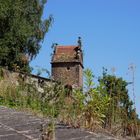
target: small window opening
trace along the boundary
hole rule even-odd
[[[68,65],[67,70],[70,70],[70,67]]]

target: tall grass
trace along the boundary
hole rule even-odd
[[[94,87],[89,87],[87,86],[92,84],[91,83],[92,75],[86,75],[86,76],[88,80],[86,81],[87,87],[88,90],[84,93],[80,90],[73,90],[70,95],[66,95],[68,91],[60,84],[51,82],[51,84],[42,86],[43,90],[42,92],[39,92],[37,84],[31,81],[33,80],[29,78],[28,82],[21,81],[23,80],[19,78],[16,83],[7,79],[1,78],[0,83],[0,104],[12,107],[20,108],[25,109],[29,109],[35,112],[38,112],[45,116],[46,116],[52,119],[55,118],[59,119],[62,122],[66,124],[70,125],[74,127],[82,127],[87,128],[94,131],[94,129],[101,126],[103,122],[104,115],[104,111],[107,106],[108,102],[108,100],[107,96],[100,94],[102,93],[98,90],[93,88]]]
[[[35,83],[31,82],[30,81],[26,83],[22,81],[21,80],[15,83],[16,82],[11,81],[8,79],[1,78],[0,83],[0,104],[12,107],[28,109],[42,113],[44,115],[50,116],[52,108],[52,104],[55,105],[54,102],[57,103],[56,97],[60,93],[57,91],[58,87],[56,84],[52,84],[51,86],[47,86],[42,89],[44,89],[43,92],[39,92],[38,89],[38,88]],[[55,108],[56,115],[58,111],[57,112],[57,108]],[[59,87],[59,91],[60,91],[60,85]]]
[[[56,120],[63,123],[76,128],[78,127],[83,128],[85,128],[91,131],[99,130],[103,128],[105,121],[110,101],[110,98],[104,89],[104,85],[101,85],[95,86],[93,80],[93,75],[91,71],[89,69],[85,72],[85,84],[84,90],[77,89],[73,89],[73,91],[71,91],[71,94],[66,94],[68,93],[67,89],[65,89],[63,85],[50,81],[50,83],[41,85],[41,87],[37,86],[37,83],[33,82],[33,80],[29,78],[28,81],[22,81],[21,77],[20,79],[19,77],[15,83],[15,81],[11,81],[7,78],[3,78],[2,74],[1,73],[0,80],[0,105],[3,105],[16,108],[23,109],[27,109],[33,112],[38,113],[49,118],[50,118],[51,123],[50,121],[49,130],[51,125],[51,130],[54,136],[55,124]],[[42,91],[38,90],[38,88],[42,88]],[[114,124],[115,127],[118,124]]]

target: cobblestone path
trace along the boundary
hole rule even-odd
[[[39,135],[40,137],[41,131],[40,133],[41,124],[45,122],[46,122],[46,120],[32,115],[24,112],[13,110],[15,109],[10,109],[6,107],[0,106],[0,140],[40,140]],[[56,140],[116,140],[115,138],[107,136],[101,134],[97,134],[93,133],[93,134],[77,129],[69,128],[60,124],[59,123],[56,127]]]

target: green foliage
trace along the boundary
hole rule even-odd
[[[46,2],[46,0],[24,0],[26,1],[20,0],[5,0],[0,2],[0,54],[0,65],[5,67],[8,66],[8,69],[19,69],[23,71],[30,71],[29,65],[29,61],[33,58],[38,54],[41,47],[41,41],[42,41],[44,37],[46,32],[48,32],[48,30],[52,20],[52,19],[51,15],[48,19],[42,20],[42,16],[44,7],[44,5]]]
[[[96,87],[94,87],[94,85],[93,78],[94,78],[93,74],[91,70],[87,69],[87,71],[86,69],[84,73],[85,75],[85,81],[86,85],[85,89],[88,89],[85,92],[85,97],[84,101],[85,99],[84,112],[83,110],[84,114],[84,115],[86,122],[85,121],[86,127],[87,127],[92,130],[96,129],[102,126],[102,123],[104,123],[104,120],[102,120],[106,117],[105,114],[106,108],[108,108],[110,98],[109,97],[106,93],[106,92],[103,91],[103,87],[104,86],[100,85]]]
[[[78,89],[75,89],[70,96],[66,97],[65,96],[65,101],[63,107],[62,112],[60,113],[62,121],[65,123],[75,127],[82,127],[87,128],[93,131],[99,128],[101,128],[104,121],[106,109],[108,108],[109,104],[109,96],[105,93],[103,92],[103,88],[102,86],[94,87],[95,83],[94,85],[93,78],[94,78],[93,74],[91,70],[87,69],[84,73],[85,83],[84,81],[85,88],[84,92]]]
[[[96,87],[93,80],[94,78],[93,74],[91,70],[87,69],[84,73],[85,78],[84,91],[77,89],[73,89],[73,91],[64,88],[64,86],[59,83],[56,83],[52,81],[48,84],[36,85],[38,84],[28,77],[28,82],[24,82],[19,77],[18,86],[14,83],[3,78],[0,82],[0,104],[5,105],[12,107],[24,108],[32,110],[50,118],[53,127],[53,132],[55,128],[55,120],[57,119],[73,127],[81,127],[86,128],[92,131],[98,130],[104,128],[109,128],[111,133],[115,134],[119,132],[121,134],[127,135],[135,134],[135,132],[128,131],[128,127],[134,130],[140,126],[138,117],[134,108],[133,107],[133,102],[129,99],[128,92],[126,87],[128,83],[121,78],[104,73],[102,78],[101,76],[98,84]],[[39,90],[40,86],[42,89],[41,91]]]
[[[71,94],[67,94],[68,90],[64,89],[64,88],[61,84],[52,82],[50,85],[42,85],[43,91],[39,92],[36,83],[32,82],[29,78],[27,84],[20,79],[19,80],[19,84],[17,85],[13,84],[9,81],[3,79],[1,82],[0,87],[1,91],[0,92],[0,96],[1,104],[4,104],[12,107],[29,108],[35,111],[40,112],[44,115],[50,118],[58,118],[65,123],[75,127],[85,127],[92,130],[100,126],[101,128],[105,115],[106,109],[108,106],[109,100],[109,96],[105,93],[102,91],[103,86],[94,87],[93,76],[92,72],[90,70],[86,70],[88,71],[85,71],[85,83],[86,83],[85,87],[86,91],[82,91],[78,89],[75,89]]]
[[[90,69],[86,69],[84,72],[84,80],[85,78],[84,84],[86,87],[85,86],[86,90],[92,89],[90,88],[93,88],[94,84],[93,80],[94,76],[91,70]]]
[[[124,80],[121,78],[116,77],[115,75],[111,75],[107,74],[107,70],[106,72],[104,68],[103,75],[103,76],[99,78],[99,82],[100,86],[101,84],[105,85],[103,87],[104,92],[106,92],[110,98],[110,104],[107,110],[106,111],[105,125],[103,126],[106,128],[112,129],[113,132],[114,127],[115,125],[115,130],[116,132],[116,127],[121,128],[122,128],[122,131],[126,131],[127,128],[131,121],[132,126],[134,122],[135,126],[136,126],[136,113],[133,107],[133,103],[130,99],[128,94],[128,90],[127,87],[128,83]]]
[[[61,103],[62,102],[64,101],[63,96],[63,88],[61,85],[51,82],[53,83],[49,86],[46,86],[46,85],[42,88],[45,89],[41,92],[39,92],[36,83],[32,82],[32,80],[31,79],[27,79],[30,81],[27,83],[25,83],[21,81],[19,81],[19,85],[15,85],[17,84],[11,82],[11,81],[6,80],[2,79],[0,85],[0,104],[5,105],[12,107],[30,109],[34,111],[35,112],[39,112],[44,115],[51,118],[54,117],[55,119],[58,115],[62,106]]]

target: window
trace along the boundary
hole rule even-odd
[[[70,70],[70,67],[68,65],[67,70]]]

